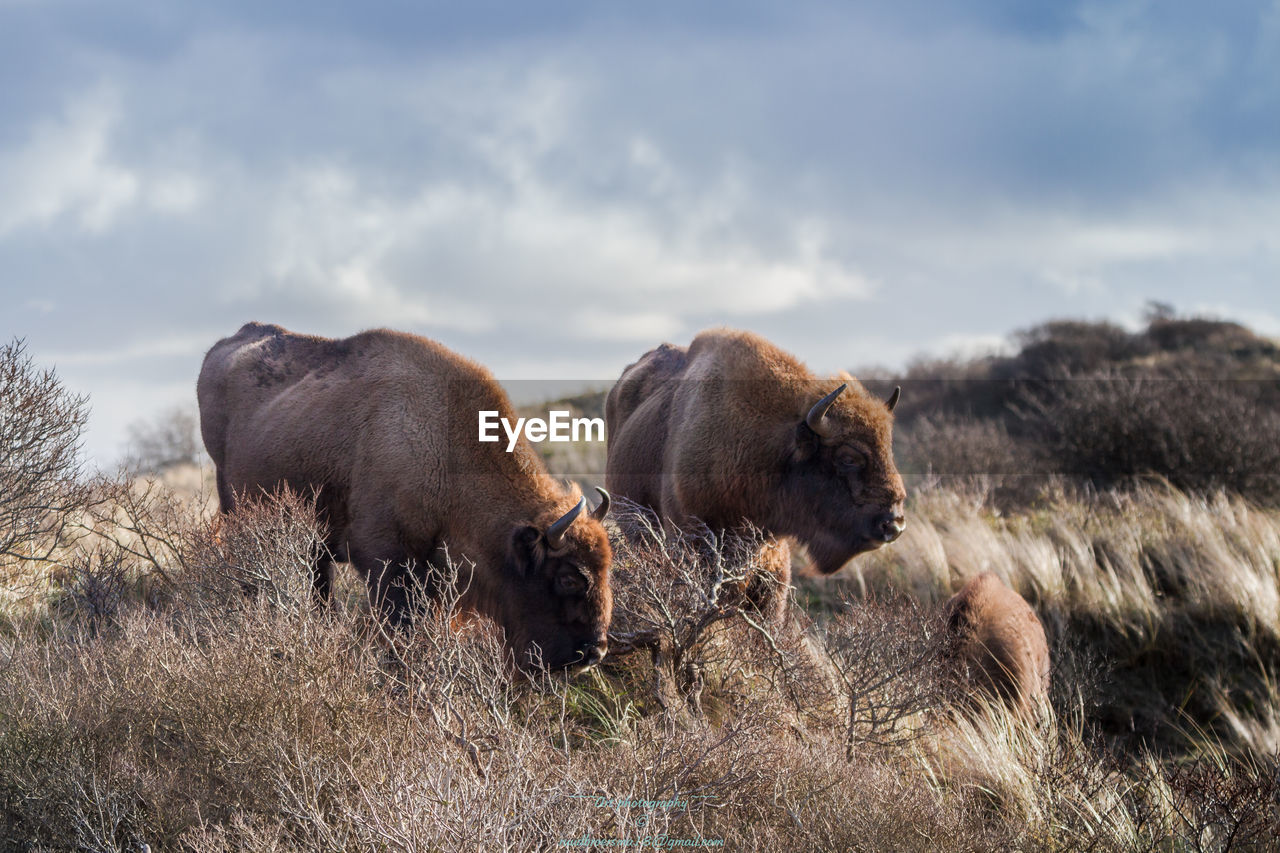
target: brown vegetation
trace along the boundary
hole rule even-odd
[[[311,607],[308,553],[320,539],[305,503],[288,496],[258,505],[213,532],[198,509],[185,514],[155,486],[128,522],[152,543],[153,565],[137,543],[104,559],[95,555],[44,590],[50,608],[14,610],[0,644],[0,848],[171,849],[537,849],[573,839],[704,839],[732,849],[1159,849],[1171,843],[1212,850],[1258,842],[1277,828],[1274,765],[1250,749],[1231,757],[1211,741],[1184,739],[1185,759],[1172,765],[1139,748],[1130,760],[1099,741],[1070,696],[1050,731],[1034,731],[993,704],[973,718],[953,715],[946,664],[938,655],[941,609],[897,600],[833,603],[833,613],[810,625],[799,612],[788,630],[772,630],[747,614],[720,611],[711,595],[715,583],[744,570],[733,552],[675,538],[619,550],[617,646],[650,629],[660,641],[609,661],[603,672],[576,680],[515,677],[499,637],[482,624],[455,627],[444,608],[425,611],[403,634],[383,635],[365,607],[357,577],[344,573],[332,611]]]
[[[12,341],[0,348],[0,579],[7,566],[26,561],[47,559],[62,540],[62,532],[70,514],[86,500],[86,489],[80,481],[81,467],[78,455],[80,433],[88,417],[86,399],[68,393],[52,370],[38,370],[22,341]]]
[[[767,625],[720,595],[727,582],[750,573],[757,551],[694,528],[616,540],[613,650],[603,667],[580,677],[516,674],[495,626],[482,620],[457,625],[458,574],[445,572],[441,600],[400,633],[383,633],[353,572],[339,573],[333,607],[312,606],[309,564],[323,535],[304,496],[284,493],[215,524],[211,497],[151,479],[99,482],[60,495],[34,554],[5,555],[0,617],[0,849],[167,850],[531,850],[596,840],[638,844],[653,838],[755,850],[1269,850],[1280,831],[1280,513],[1222,493],[1195,494],[1162,485],[1087,494],[1047,490],[1032,508],[994,507],[985,493],[927,484],[913,495],[912,522],[896,546],[865,555],[840,575],[802,580],[786,627]],[[1055,657],[1051,720],[1035,728],[993,701],[957,714],[955,678],[943,653],[943,603],[968,577],[993,570],[1036,607]],[[66,484],[55,468],[32,489]]]

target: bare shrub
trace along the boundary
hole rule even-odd
[[[1169,835],[1185,849],[1198,851],[1257,850],[1271,849],[1280,835],[1280,774],[1274,758],[1264,763],[1231,761],[1219,753],[1173,767],[1154,789],[1165,800],[1160,804],[1170,820]]]
[[[85,618],[92,627],[115,619],[121,607],[135,587],[135,578],[128,556],[118,547],[100,544],[92,549],[80,549],[53,575],[62,594],[61,607],[73,618]]]
[[[486,757],[495,750],[503,732],[510,728],[519,695],[512,677],[517,673],[514,657],[505,644],[502,630],[487,617],[462,610],[459,602],[466,589],[460,578],[472,576],[469,565],[464,573],[446,553],[443,565],[433,566],[430,595],[422,588],[410,598],[417,603],[412,621],[399,630],[388,630],[379,623],[374,625],[397,665],[389,673],[397,687],[430,714],[438,729],[464,751],[481,777],[487,776]],[[542,672],[540,684],[554,686],[560,682],[557,676]],[[405,582],[420,586],[424,583],[409,573]]]
[[[660,703],[669,710],[679,706],[670,701],[678,696],[695,715],[715,721],[731,716],[731,709],[770,695],[775,716],[797,732],[806,727],[844,731],[843,748],[848,757],[869,745],[900,743],[915,737],[929,712],[943,704],[952,687],[941,644],[941,616],[903,598],[890,603],[838,601],[822,625],[816,625],[795,605],[780,622],[763,618],[735,591],[760,570],[759,555],[768,544],[757,533],[715,540],[706,530],[691,535],[657,527],[649,516],[626,507],[620,514],[621,521],[632,526],[633,535],[615,549],[615,629],[611,637],[614,658],[641,647],[650,650]]]
[[[287,489],[241,501],[234,513],[211,515],[207,495],[183,496],[157,478],[126,478],[99,480],[94,484],[99,498],[81,526],[89,535],[85,543],[105,543],[154,586],[167,588],[169,596],[184,606],[234,610],[249,599],[260,598],[277,609],[299,615],[312,604],[312,566],[323,545],[325,532],[316,515],[312,498]]]
[[[181,533],[175,555],[182,567],[185,583],[195,586],[202,601],[228,603],[236,601],[236,591],[262,600],[278,610],[300,616],[314,606],[313,565],[324,547],[325,531],[315,515],[314,500],[287,488],[240,503],[233,513],[218,516],[213,523],[192,526]]]
[[[69,393],[52,370],[37,370],[22,341],[16,340],[0,347],[0,567],[25,560],[45,561],[58,549],[73,513],[82,509],[89,497],[88,489],[80,480],[82,465],[78,457],[80,437],[88,416],[86,398]]]
[[[1014,337],[1020,349],[1017,354],[999,364],[993,373],[996,378],[1036,379],[1083,374],[1147,355],[1154,346],[1144,336],[1133,334],[1111,323],[1073,320],[1053,320],[1016,333]]]
[[[846,756],[851,759],[856,750],[868,744],[899,745],[919,735],[924,716],[945,707],[956,695],[956,677],[945,657],[945,625],[938,607],[928,612],[912,599],[898,598],[887,601],[872,599],[845,606],[822,626],[821,641],[834,664],[847,708],[844,743]]]
[[[751,586],[774,583],[773,576],[760,560],[773,558],[773,544],[757,531],[746,530],[719,536],[704,526],[687,533],[661,524],[650,511],[624,500],[615,501],[614,521],[628,533],[615,549],[611,573],[614,596],[613,626],[610,635],[611,654],[617,655],[644,648],[652,654],[661,700],[664,704],[674,690],[697,708],[702,680],[697,656],[716,625],[737,616],[767,635],[762,617],[750,618],[748,596]],[[787,595],[788,590],[770,590],[770,596]]]
[[[183,407],[173,407],[148,420],[136,420],[129,425],[125,461],[126,468],[134,473],[157,473],[176,466],[186,464],[197,464],[202,456],[202,447],[198,432],[198,420],[195,412]]]
[[[1199,356],[1212,358],[1216,355],[1221,360],[1248,360],[1259,356],[1273,358],[1280,354],[1280,350],[1274,342],[1260,337],[1242,325],[1224,320],[1201,317],[1177,317],[1168,312],[1162,314],[1152,313],[1145,336],[1156,346],[1165,351],[1193,351]]]
[[[779,625],[742,606],[741,587],[759,566],[757,546],[659,530],[618,543],[611,656],[591,673],[518,675],[493,623],[456,612],[462,563],[447,562],[431,580],[439,592],[402,631],[384,632],[370,613],[354,572],[337,578],[346,592],[331,609],[313,606],[310,596],[310,549],[319,540],[305,495],[255,501],[213,527],[205,502],[180,500],[158,482],[102,487],[111,504],[89,516],[80,552],[61,552],[49,607],[0,631],[0,849],[378,850],[546,850],[572,843],[638,847],[649,837],[756,850],[1073,850],[1266,849],[1276,829],[1275,762],[1259,753],[1280,702],[1274,658],[1280,613],[1280,516],[1238,499],[1197,497],[1166,489],[1071,497],[1033,514],[996,516],[980,502],[939,489],[920,496],[903,541],[859,560],[870,594],[855,603],[834,592],[817,625],[795,610]],[[992,702],[968,714],[951,714],[948,674],[936,655],[936,607],[965,576],[994,568],[1037,606],[1076,678],[1106,660],[1114,674],[1097,693],[1059,685],[1049,725],[1033,728]],[[1215,732],[1165,738],[1158,754],[1139,748],[1139,736],[1105,716],[1117,703],[1143,710],[1138,681],[1203,716],[1205,702],[1253,734],[1207,755],[1201,747]],[[918,592],[921,605],[887,594],[892,584]],[[1191,721],[1166,715],[1166,730]]]
[[[977,477],[997,478],[1020,475],[1027,472],[1030,450],[1011,438],[1003,423],[995,420],[969,419],[943,415],[920,418],[897,436],[897,451],[906,472],[956,478]]]
[[[981,495],[984,501],[1003,509],[1031,505],[1050,491],[1054,481],[1048,461],[1036,443],[1010,433],[1003,420],[992,418],[967,418],[944,413],[918,418],[899,432],[895,439],[901,472],[922,477],[917,485]]]
[[[1132,378],[1103,373],[1028,389],[1021,417],[1044,444],[1057,468],[1106,488],[1145,475],[1158,475],[1182,489],[1212,490],[1225,488],[1259,501],[1274,505],[1280,498],[1280,409],[1259,404],[1258,395],[1265,390],[1259,382],[1210,380],[1190,377]]]
[[[894,412],[904,472],[952,478],[957,471],[999,482],[990,492],[1002,509],[1042,499],[1034,481],[1056,473],[1095,487],[1130,486],[1141,476],[1159,475],[1185,489],[1227,488],[1270,506],[1280,502],[1280,478],[1274,472],[1280,455],[1280,346],[1234,323],[1203,317],[1176,317],[1168,306],[1154,306],[1146,330],[1132,333],[1110,324],[1057,319],[1014,334],[1015,354],[915,363],[901,376],[870,383],[879,389],[903,385],[903,401]]]

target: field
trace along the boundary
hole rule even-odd
[[[613,650],[603,666],[576,678],[512,675],[492,627],[431,609],[407,633],[386,634],[370,616],[359,579],[346,570],[333,608],[313,606],[308,565],[318,535],[304,499],[291,495],[229,519],[215,519],[207,469],[178,464],[155,476],[88,477],[53,451],[76,406],[1,438],[56,463],[37,473],[10,465],[0,503],[0,850],[517,850],[595,848],[774,850],[1274,850],[1280,819],[1280,511],[1263,499],[1151,477],[1102,485],[1052,476],[912,474],[906,534],[829,579],[798,578],[789,622],[778,628],[719,599],[717,585],[751,569],[751,549],[698,532],[615,536]],[[968,576],[994,570],[1033,604],[1048,631],[1054,662],[1052,708],[1032,723],[970,693],[941,652],[941,604]],[[555,472],[599,478],[599,453],[572,447],[547,460]],[[927,430],[916,429],[903,448],[928,457]],[[613,522],[642,530],[643,516],[623,505]]]

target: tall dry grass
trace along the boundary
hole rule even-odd
[[[733,593],[760,573],[761,538],[723,539],[698,530],[679,536],[624,509],[616,542],[614,651],[604,666],[578,678],[518,675],[493,624],[455,618],[456,574],[439,566],[444,599],[418,613],[411,628],[389,634],[372,619],[359,578],[341,573],[332,607],[311,600],[310,562],[322,537],[305,496],[283,495],[217,520],[202,477],[84,480],[67,474],[77,424],[72,404],[70,428],[29,444],[35,467],[0,464],[0,473],[44,498],[15,505],[21,530],[0,530],[0,569],[0,850],[540,850],[591,846],[763,850],[1272,850],[1280,828],[1276,755],[1280,718],[1276,673],[1280,518],[1234,497],[1192,496],[1158,485],[1123,494],[1058,492],[1042,495],[1030,510],[1000,515],[985,495],[935,487],[915,490],[906,536],[832,580],[799,582],[798,603],[782,625],[765,620]],[[1055,654],[1054,706],[1041,726],[983,701],[956,702],[964,690],[942,653],[939,604],[965,577],[994,569],[1033,602],[1048,626]],[[61,393],[45,379],[32,385],[7,380],[5,402]]]
[[[1136,554],[1163,554],[1164,565],[1201,566],[1209,556],[1269,548],[1275,519],[1234,502],[1204,504],[1158,489],[1092,513],[1082,505],[1042,517],[994,518],[956,494],[923,495],[901,547],[880,552],[859,570],[867,597],[805,586],[828,607],[817,619],[797,609],[783,628],[715,599],[715,585],[753,571],[749,546],[689,537],[617,538],[617,637],[633,640],[635,650],[578,679],[515,676],[493,625],[456,625],[447,605],[421,613],[407,632],[388,635],[371,620],[357,577],[345,573],[333,608],[312,606],[308,562],[319,536],[304,499],[289,495],[211,527],[208,503],[156,483],[121,490],[84,547],[7,621],[0,646],[0,849],[236,849],[531,850],[589,843],[692,844],[755,850],[1229,849],[1256,844],[1276,829],[1275,772],[1256,737],[1188,738],[1177,762],[1152,751],[1116,752],[1081,691],[1060,690],[1056,723],[1038,730],[994,707],[961,715],[937,647],[937,607],[955,577],[987,567],[1002,571],[1047,613],[1056,637],[1087,612],[1133,643],[1172,605],[1108,563],[1091,569],[1117,575],[1112,594],[1088,589],[1084,547],[1047,549],[1041,540],[1099,539],[1102,553],[1136,537]],[[1185,583],[1187,613],[1222,612],[1259,621],[1269,612],[1243,579],[1228,587],[1220,582]],[[1203,517],[1230,508],[1235,527],[1214,534]],[[890,595],[890,587],[918,589],[922,603]],[[1116,519],[1138,519],[1139,533],[1114,529]]]
[[[528,680],[515,676],[492,626],[455,627],[447,607],[422,613],[408,632],[386,635],[356,596],[340,596],[334,609],[319,610],[310,603],[308,555],[319,540],[304,500],[288,495],[226,520],[215,533],[199,512],[185,516],[156,501],[148,518],[129,513],[118,552],[87,551],[80,571],[54,582],[48,593],[58,601],[13,622],[0,644],[0,798],[7,848],[136,849],[142,842],[159,849],[539,849],[586,838],[640,840],[660,836],[766,849],[789,845],[801,826],[816,846],[844,847],[852,838],[832,804],[854,800],[829,793],[855,776],[858,789],[881,776],[909,788],[879,761],[829,761],[822,737],[779,723],[795,702],[767,684],[783,653],[772,637],[754,645],[740,637],[734,654],[686,651],[710,679],[709,695],[736,691],[714,721],[687,708],[642,710],[644,688],[629,696],[623,671],[572,683],[557,675]],[[936,838],[964,826],[965,815],[926,787],[910,789],[912,799],[928,806]],[[871,823],[888,823],[903,833],[920,822],[899,797],[886,797]],[[105,598],[92,592],[104,586],[119,591]]]
[[[895,546],[860,558],[842,578],[803,581],[801,593],[819,604],[825,596],[903,592],[922,602],[941,602],[972,576],[988,569],[995,572],[1033,604],[1045,625],[1055,652],[1056,686],[1086,685],[1102,730],[1181,754],[1208,738],[1241,755],[1274,756],[1280,743],[1276,712],[1280,707],[1280,513],[1222,493],[1195,496],[1155,482],[1124,492],[1061,492],[1038,508],[1008,515],[993,509],[983,495],[936,487],[917,490],[906,532]]]

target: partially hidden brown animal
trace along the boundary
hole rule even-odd
[[[945,604],[950,651],[964,671],[970,684],[998,699],[1028,719],[1034,719],[1047,700],[1050,683],[1050,657],[1043,625],[1027,601],[992,572],[986,571],[972,578]]]
[[[893,541],[904,531],[904,487],[891,455],[892,409],[900,394],[897,388],[887,402],[870,396],[848,373],[820,380],[800,361],[754,333],[715,328],[699,334],[687,348],[663,343],[626,368],[606,400],[606,416],[609,438],[606,486],[679,525],[695,519],[716,530],[734,530],[750,525],[773,537],[805,543],[818,573],[836,573],[851,557]],[[789,548],[772,546],[763,557],[784,590],[790,581]]]
[[[250,323],[212,347],[205,358],[197,386],[203,439],[216,468],[221,511],[232,512],[238,501],[287,486],[305,495],[315,494],[317,510],[328,531],[326,547],[314,566],[317,594],[328,598],[334,560],[349,560],[367,580],[371,599],[382,617],[397,625],[408,618],[412,603],[406,587],[416,584],[431,595],[434,572],[448,555],[460,568],[461,606],[495,619],[522,665],[539,658],[546,667],[590,666],[605,656],[612,603],[609,572],[612,555],[602,520],[608,508],[608,494],[595,512],[584,512],[585,497],[555,481],[523,438],[511,454],[503,443],[478,441],[478,411],[491,410],[515,423],[515,414],[505,393],[486,369],[426,338],[387,330],[367,331],[342,340],[295,334],[278,326]]]

